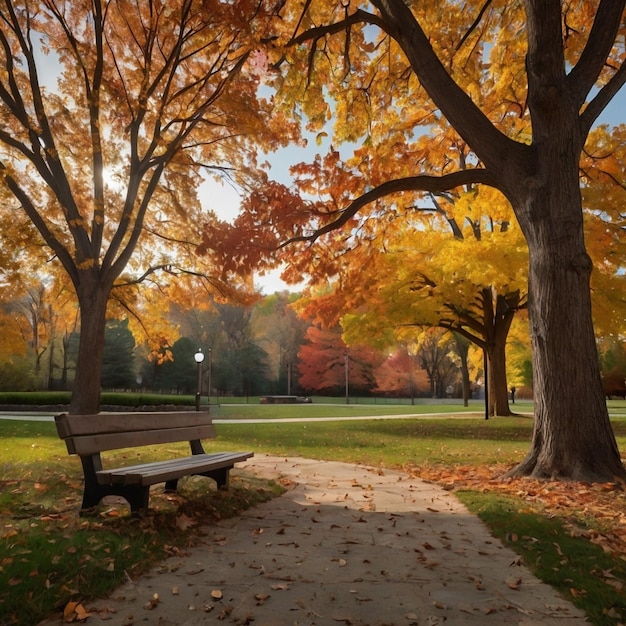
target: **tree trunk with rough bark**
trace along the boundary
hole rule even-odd
[[[100,404],[101,376],[107,303],[110,289],[103,285],[103,281],[98,279],[97,275],[83,276],[77,288],[81,323],[76,369],[69,412],[74,415],[94,414],[99,412]]]
[[[570,167],[553,168],[535,194],[527,196],[526,210],[520,211],[530,250],[529,275],[529,307],[532,343],[535,408],[535,427],[531,449],[525,460],[514,470],[513,474],[549,478],[564,478],[587,481],[604,481],[626,476],[610,423],[600,376],[600,369],[591,314],[590,279],[592,264],[585,248],[580,194],[578,183],[577,158],[571,157]]]
[[[529,88],[528,97],[533,126],[532,154],[525,164],[525,176],[514,179],[511,172],[503,181],[510,193],[510,198],[529,247],[529,312],[531,331],[535,403],[535,424],[531,448],[526,458],[512,473],[517,475],[602,482],[626,477],[610,422],[602,385],[592,317],[590,283],[592,263],[585,249],[582,201],[579,176],[579,161],[587,133],[579,108],[584,91],[565,73],[561,35],[561,13],[558,6],[548,8],[535,0],[527,0],[529,50],[527,60]]]
[[[598,89],[610,64],[607,60],[620,37],[619,30],[623,21],[624,0],[602,0],[594,10],[593,25],[587,30],[584,50],[575,62],[565,57],[563,3],[534,0],[523,1],[523,31],[527,44],[525,67],[528,88],[526,101],[531,123],[530,143],[506,136],[507,126],[496,127],[456,82],[431,46],[430,40],[408,5],[398,0],[372,0],[382,15],[386,31],[400,44],[422,86],[458,133],[474,151],[484,168],[476,168],[473,182],[489,184],[503,192],[510,201],[529,246],[529,311],[533,352],[535,422],[532,446],[527,458],[511,473],[518,475],[603,482],[626,477],[610,422],[602,388],[592,319],[590,289],[591,261],[585,249],[579,162],[589,131],[599,114],[626,80],[624,66],[617,65],[605,88]],[[449,184],[466,184],[467,171],[449,176]],[[423,188],[433,190],[433,181],[424,179]]]

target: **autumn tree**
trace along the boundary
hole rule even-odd
[[[303,342],[306,329],[306,321],[299,317],[291,305],[293,301],[298,299],[298,295],[287,292],[282,292],[267,296],[257,303],[253,310],[252,324],[253,330],[257,343],[265,349],[270,360],[269,367],[274,374],[272,378],[276,380],[276,392],[292,395],[297,381],[297,366],[298,350]]]
[[[591,278],[592,300],[595,331],[600,339],[608,337],[624,337],[626,333],[626,275],[624,271],[624,260],[626,254],[626,213],[624,206],[624,190],[623,173],[626,168],[626,124],[611,129],[603,125],[591,131],[581,162],[583,205],[587,246],[594,268]]]
[[[281,119],[279,134],[271,114],[271,102],[258,98],[259,76],[264,65],[258,51],[272,7],[258,2],[203,2],[199,0],[113,0],[106,2],[43,0],[25,3],[6,0],[0,4],[0,130],[2,186],[13,198],[12,214],[19,221],[30,221],[72,282],[80,308],[80,343],[70,412],[85,415],[98,411],[102,354],[107,305],[113,287],[152,276],[188,271],[204,274],[207,270],[187,265],[194,257],[194,231],[199,223],[200,205],[197,193],[204,171],[237,176],[246,163],[255,163],[257,149],[251,150],[251,138],[270,148],[291,135],[291,124]]]
[[[318,263],[333,274],[331,279],[316,272],[310,281],[329,281],[333,288],[327,293],[314,290],[308,306],[325,310],[325,316],[345,317],[344,329],[349,337],[366,336],[377,342],[395,328],[396,337],[389,340],[392,345],[407,326],[426,327],[437,326],[461,335],[484,351],[489,365],[489,415],[510,415],[506,371],[506,349],[508,332],[515,315],[526,308],[527,252],[521,232],[500,195],[486,188],[481,190],[469,188],[455,193],[440,194],[407,209],[400,219],[400,208],[393,208],[397,215],[392,227],[363,224],[352,238],[349,254],[336,255],[336,246],[314,246],[298,253],[298,259],[291,263],[304,269],[304,263]],[[468,398],[469,384],[466,376],[465,394]],[[308,171],[304,166],[298,166],[298,172]]]
[[[604,391],[608,398],[615,397],[621,397],[626,399],[626,345],[623,339],[611,338],[606,338],[600,342],[600,350],[602,369],[602,381]]]
[[[386,396],[397,397],[410,397],[413,404],[415,396],[424,396],[428,394],[429,386],[426,372],[416,364],[415,355],[411,354],[406,346],[400,346],[376,369],[375,374],[376,383],[375,392]]]
[[[375,388],[375,371],[383,361],[380,355],[367,346],[353,346],[349,348],[343,343],[340,327],[322,328],[314,323],[308,329],[305,337],[306,341],[300,349],[298,356],[299,383],[306,391],[339,395],[343,389],[348,400],[350,390],[363,393]]]
[[[422,2],[417,5],[398,0],[376,0],[358,5],[313,0],[304,6],[291,5],[293,30],[284,37],[291,50],[278,61],[292,90],[287,97],[299,94],[298,106],[319,129],[334,111],[336,119],[334,142],[363,140],[375,149],[361,167],[368,173],[366,186],[359,181],[331,190],[332,203],[312,202],[307,216],[291,220],[291,235],[314,240],[344,226],[350,233],[364,227],[371,216],[394,218],[394,205],[422,192],[438,193],[468,185],[487,185],[502,192],[510,204],[529,248],[528,304],[533,354],[535,413],[533,440],[528,455],[512,474],[601,482],[626,477],[610,422],[601,383],[592,316],[590,286],[593,264],[585,245],[585,228],[580,175],[581,159],[591,128],[626,80],[624,61],[624,0],[566,3],[526,0],[522,2]],[[444,118],[472,151],[465,170],[451,166],[436,176],[410,155],[411,134],[434,127],[433,142],[437,142],[437,125]],[[337,254],[345,254],[351,243],[347,234],[335,238]],[[401,169],[385,167],[393,162],[406,166]],[[286,230],[270,224],[283,238]],[[327,94],[334,104],[323,105]]]
[[[30,389],[33,383],[32,371],[25,356],[26,350],[26,343],[22,339],[19,322],[3,303],[0,307],[0,335],[3,339],[0,343],[0,390],[7,391]]]
[[[459,369],[451,355],[454,339],[449,333],[436,329],[429,329],[424,335],[417,352],[416,358],[421,367],[427,374],[430,386],[430,398],[441,398],[446,397],[447,389],[457,383]]]

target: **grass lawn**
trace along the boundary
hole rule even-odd
[[[493,532],[520,554],[527,566],[585,610],[594,624],[615,625],[626,622],[626,499],[623,491],[615,486],[549,483],[527,480],[500,480],[503,471],[522,458],[528,449],[532,427],[531,417],[483,419],[478,404],[465,410],[457,405],[303,405],[260,405],[252,403],[212,406],[214,417],[234,422],[217,424],[218,439],[206,442],[207,451],[251,449],[255,452],[364,463],[369,465],[400,468],[455,490],[468,507],[484,519]],[[128,576],[136,577],[155,563],[195,542],[194,522],[217,520],[280,493],[280,486],[253,478],[235,470],[232,491],[227,494],[207,488],[211,481],[188,481],[181,496],[154,489],[149,513],[128,517],[125,507],[103,506],[91,517],[78,517],[83,477],[78,459],[68,456],[52,422],[0,420],[0,625],[16,624],[31,625],[74,600],[83,601],[108,594]],[[614,426],[620,449],[626,452],[626,403],[611,403]],[[323,417],[357,417],[367,414],[375,419],[323,422]],[[163,450],[148,448],[141,451],[141,459],[156,458]],[[283,418],[279,423],[247,423],[253,417]],[[381,415],[403,415],[416,412],[415,417],[386,420],[374,418]],[[186,446],[166,446],[173,456]],[[301,416],[313,418],[308,423],[288,421]],[[129,457],[129,451],[118,451],[116,457]],[[455,412],[454,417],[433,414]]]

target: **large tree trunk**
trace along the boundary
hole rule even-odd
[[[80,312],[81,326],[75,377],[70,405],[70,414],[79,415],[94,414],[99,412],[100,403],[101,376],[107,303],[109,290],[104,288],[95,277],[90,277],[82,282],[77,290]]]
[[[529,247],[529,305],[533,351],[535,406],[535,424],[531,452],[513,473],[553,478],[605,481],[626,477],[610,422],[602,389],[591,314],[590,293],[591,262],[585,248],[578,164],[590,126],[599,112],[592,107],[590,117],[584,106],[598,79],[623,20],[624,1],[599,3],[585,49],[576,61],[564,55],[563,3],[534,0],[523,1],[527,49],[525,64],[528,90],[525,105],[530,113],[532,140],[528,145],[521,142],[516,128],[514,141],[501,134],[507,131],[507,121],[502,119],[502,130],[496,128],[454,81],[430,44],[429,37],[416,21],[408,2],[372,0],[385,22],[386,31],[402,46],[422,87],[485,166],[476,170],[475,182],[481,180],[501,190],[511,202]],[[612,79],[616,90],[623,82],[619,70]],[[465,184],[459,175],[456,184]],[[603,97],[595,103],[603,107]]]
[[[542,157],[553,163],[560,160],[560,168],[543,167],[541,180],[535,180],[526,187],[536,189],[527,193],[526,201],[518,212],[529,245],[529,309],[531,329],[535,406],[535,423],[531,449],[527,457],[512,473],[519,475],[588,481],[609,481],[626,475],[609,419],[607,407],[601,383],[599,363],[592,320],[590,289],[591,261],[585,250],[582,207],[578,176],[578,154],[565,142],[555,142],[559,148],[554,152],[545,148]]]
[[[511,200],[529,247],[529,310],[531,329],[535,406],[535,422],[531,450],[526,458],[512,473],[539,477],[603,482],[626,477],[610,422],[602,386],[592,318],[590,286],[592,263],[585,249],[582,204],[579,175],[579,160],[587,132],[579,116],[580,99],[565,72],[561,34],[561,12],[557,4],[551,6],[537,0],[527,0],[528,34],[528,99],[533,129],[532,149],[525,164],[526,176],[516,178],[509,174],[506,183],[512,193]]]

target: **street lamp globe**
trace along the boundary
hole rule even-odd
[[[194,359],[197,364],[201,364],[204,360],[205,356],[200,347],[197,352],[194,355]]]

